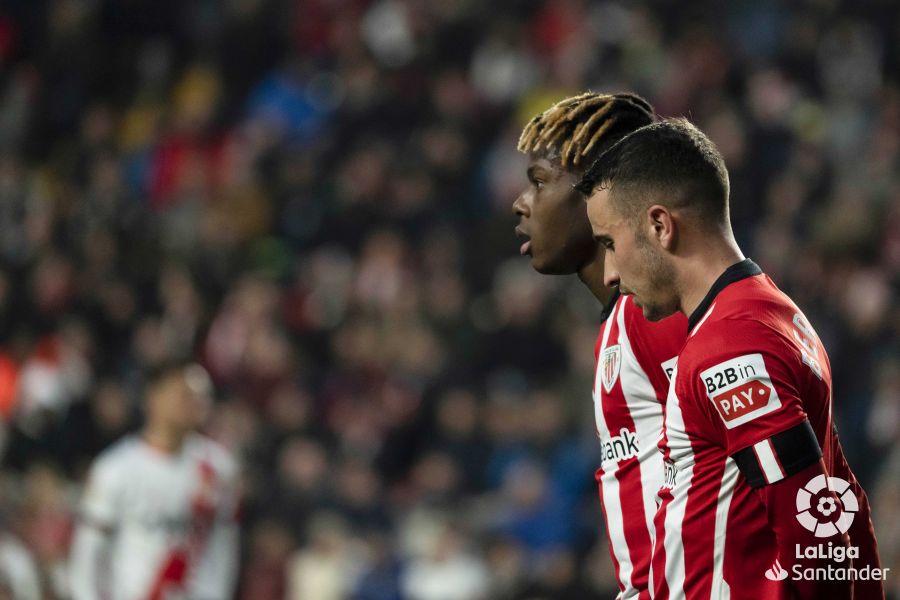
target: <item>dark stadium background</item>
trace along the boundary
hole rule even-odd
[[[65,598],[67,547],[86,466],[97,452],[138,424],[143,370],[169,357],[193,355],[211,370],[218,398],[209,431],[239,455],[245,472],[244,553],[238,600],[304,600],[610,598],[614,584],[592,475],[597,459],[590,390],[598,307],[575,279],[539,277],[518,254],[510,205],[526,180],[515,142],[525,118],[582,89],[640,92],[664,115],[687,115],[717,141],[731,169],[734,223],[741,245],[804,309],[829,350],[834,371],[836,420],[852,465],[869,491],[890,588],[900,598],[900,76],[900,11],[895,1],[712,2],[213,0],[5,0],[0,3],[0,408],[3,446],[0,496],[1,545],[15,536],[28,548],[45,577],[46,598]],[[442,596],[402,592],[413,580],[456,593]],[[322,581],[317,591],[302,588],[311,571]]]

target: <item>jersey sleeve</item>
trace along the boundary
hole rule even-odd
[[[241,498],[240,473],[237,464],[230,456],[226,456],[224,450],[220,454],[218,462],[222,478],[221,501],[217,511],[217,517],[205,547],[204,555],[198,567],[195,591],[200,598],[230,598],[234,596],[239,570],[239,554],[240,538],[239,525]]]
[[[823,453],[807,417],[802,396],[806,366],[794,346],[764,325],[749,321],[726,320],[708,324],[695,341],[686,360],[679,359],[679,378],[688,389],[686,394],[696,399],[713,425],[712,429],[729,456],[733,458],[751,486],[756,488],[776,482],[802,470],[820,459]],[[687,369],[682,380],[681,370],[683,363]]]
[[[111,534],[118,519],[121,487],[119,470],[115,459],[109,455],[95,462],[90,472],[80,507],[80,521],[76,529],[70,550],[69,571],[69,586],[73,600],[100,600],[104,597],[105,575],[108,571]]]
[[[102,458],[95,463],[89,474],[80,508],[80,517],[86,524],[105,529],[113,529],[118,516],[120,497],[120,471],[116,462],[111,455]]]

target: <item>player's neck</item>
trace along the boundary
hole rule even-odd
[[[597,300],[606,306],[612,296],[614,290],[604,284],[604,266],[602,250],[598,250],[598,256],[584,265],[577,273],[580,280],[587,287]]]
[[[710,245],[708,239],[703,247],[698,245],[697,251],[687,259],[683,261],[679,278],[680,302],[682,312],[687,316],[691,315],[701,303],[713,285],[726,269],[741,261],[745,258],[732,236],[720,238]]]
[[[181,448],[189,432],[180,432],[170,428],[149,426],[143,430],[142,437],[149,446],[166,454],[176,454]]]

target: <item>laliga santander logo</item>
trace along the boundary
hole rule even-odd
[[[797,520],[806,529],[819,538],[826,538],[848,531],[859,508],[857,499],[852,491],[848,482],[841,478],[818,475],[809,481],[804,487],[799,489],[796,496]],[[765,573],[765,577],[772,581],[782,581],[788,578],[789,574],[777,560]],[[837,496],[840,502],[836,502],[832,492]]]
[[[777,559],[764,575],[769,581],[780,582],[790,578],[795,581],[884,581],[891,569],[868,565],[860,566],[847,559],[860,559],[860,549],[856,546],[830,542],[804,546],[796,544],[794,557],[797,561],[792,564],[790,574]],[[852,524],[859,509],[858,501],[847,481],[840,478],[818,475],[810,480],[804,487],[798,490],[796,500],[798,522],[818,538],[828,538],[848,531]],[[811,566],[802,564],[801,559],[811,559],[819,562]]]
[[[802,488],[797,491],[796,504],[798,513],[796,517],[799,523],[817,537],[824,538],[847,532],[851,525],[859,508],[857,499],[852,491],[848,482],[838,477],[827,477],[823,475],[818,475],[812,479]],[[833,492],[840,499],[840,506],[835,500],[829,492]]]

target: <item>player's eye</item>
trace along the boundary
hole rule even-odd
[[[614,242],[609,238],[605,236],[597,236],[595,239],[603,248],[610,251],[614,251]]]
[[[544,182],[538,179],[535,179],[534,182],[533,182],[537,190],[541,190],[544,186]]]

